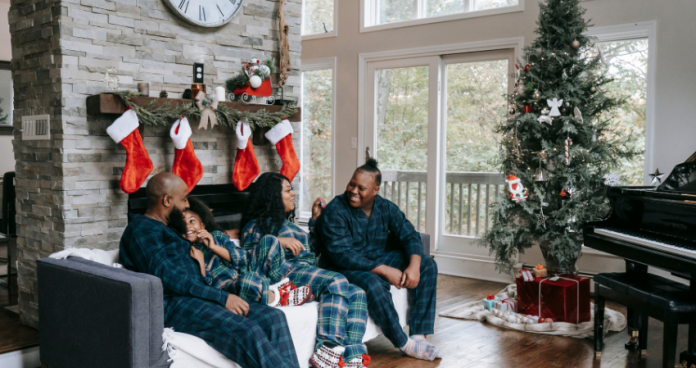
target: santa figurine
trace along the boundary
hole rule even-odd
[[[516,203],[527,200],[528,195],[527,191],[522,184],[520,179],[514,175],[511,174],[507,176],[506,182],[508,185],[511,200],[512,200]]]

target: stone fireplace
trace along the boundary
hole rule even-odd
[[[14,88],[14,149],[16,162],[17,224],[19,302],[22,322],[39,328],[36,260],[69,246],[106,249],[116,249],[127,222],[127,195],[120,191],[118,184],[125,162],[125,150],[110,139],[105,130],[115,117],[87,115],[86,97],[105,91],[105,85],[101,82],[107,67],[115,68],[122,89],[136,90],[137,82],[149,82],[150,96],[155,97],[165,88],[171,97],[179,98],[192,81],[192,65],[194,61],[205,60],[205,81],[210,91],[240,70],[241,62],[253,57],[279,61],[278,2],[271,0],[244,0],[242,8],[229,24],[218,28],[200,28],[181,21],[159,0],[12,0],[9,16],[12,39],[12,64]],[[233,130],[217,126],[212,131],[196,130],[197,122],[192,122],[194,133],[192,140],[196,154],[206,170],[201,184],[230,184],[236,140]],[[299,60],[300,54],[301,0],[286,0],[285,13],[290,32],[290,51],[293,70],[282,92],[284,99],[298,100],[300,92]],[[142,131],[144,142],[155,167],[152,174],[171,170],[174,153],[168,127],[147,127]],[[23,140],[20,132],[22,116],[50,114],[50,140]],[[255,147],[262,171],[278,171],[281,163],[273,145]],[[295,134],[295,146],[299,147],[299,134]]]

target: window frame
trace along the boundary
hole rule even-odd
[[[332,31],[323,33],[301,34],[301,41],[334,37],[338,37],[338,0],[333,0],[333,27]],[[303,3],[302,10],[302,24],[304,24],[305,14],[306,8]]]
[[[7,125],[5,124],[0,124],[0,136],[12,136],[13,134],[14,128],[12,119],[11,118]],[[11,62],[9,61],[0,61],[0,70],[10,70],[11,72]]]
[[[654,167],[654,155],[655,89],[655,78],[657,47],[656,36],[656,21],[648,21],[628,24],[589,28],[585,35],[596,37],[596,42],[599,43],[615,41],[627,41],[641,39],[648,39],[648,73],[647,80],[645,138],[644,186],[650,185],[651,178],[647,175],[652,172]]]
[[[472,11],[432,17],[426,17],[384,24],[376,24],[378,4],[379,0],[360,0],[361,4],[360,25],[360,33],[372,32],[377,31],[421,25],[442,22],[495,15],[517,12],[523,12],[525,8],[525,0],[519,0],[518,5],[514,6]],[[424,0],[413,0],[419,4],[415,8],[418,13],[424,13]]]
[[[330,201],[336,194],[335,182],[336,156],[336,137],[335,133],[336,121],[336,104],[337,90],[336,86],[337,68],[337,57],[328,57],[330,58],[310,59],[306,59],[302,60],[300,69],[301,73],[312,71],[323,70],[331,70],[332,80],[331,132],[331,198],[325,198],[326,201]],[[301,162],[304,163],[304,118],[302,122],[300,137],[300,150]],[[303,212],[299,211],[298,219],[300,223],[307,223],[311,217],[311,212]],[[302,73],[301,75],[301,89],[300,104],[303,106],[304,79]],[[300,180],[300,196],[304,191],[304,171],[302,170]],[[300,204],[303,199],[300,197]]]

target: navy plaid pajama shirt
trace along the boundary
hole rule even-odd
[[[320,267],[340,272],[352,283],[364,289],[366,293],[369,314],[385,335],[397,347],[402,347],[408,342],[408,337],[399,324],[399,319],[393,303],[388,281],[370,271],[382,264],[404,271],[408,266],[412,255],[421,255],[420,281],[416,289],[408,289],[410,309],[408,319],[411,335],[434,333],[434,323],[436,307],[437,265],[431,257],[422,257],[422,243],[420,235],[396,204],[376,195],[370,218],[361,209],[351,207],[345,193],[333,199],[323,210],[317,222],[317,234],[321,252]]]
[[[120,262],[127,269],[156,276],[162,280],[164,296],[164,326],[174,328],[177,332],[187,333],[201,338],[218,351],[244,368],[278,368],[282,367],[293,368],[299,367],[296,353],[284,313],[280,310],[256,303],[250,303],[247,316],[243,317],[226,310],[225,306],[229,293],[205,284],[200,273],[200,268],[196,261],[190,257],[190,243],[161,222],[141,215],[131,215],[131,220],[122,236],[120,246]]]
[[[278,238],[294,238],[301,242],[305,248],[296,256],[289,250],[280,248],[284,253],[285,263],[284,267],[275,267],[267,274],[273,284],[287,276],[292,283],[298,286],[310,286],[313,294],[319,303],[316,350],[325,344],[329,346],[345,346],[343,357],[346,362],[367,353],[367,349],[362,340],[365,332],[367,319],[367,307],[365,293],[362,289],[348,282],[343,275],[316,267],[315,244],[312,235],[307,233],[290,221],[285,221],[277,236],[261,234],[256,225],[256,221],[252,220],[245,227],[242,233],[242,242],[244,249],[271,249],[275,251],[279,248],[270,244],[279,244]],[[271,255],[262,255],[268,259],[276,259]],[[313,221],[310,221],[310,230],[313,226]]]

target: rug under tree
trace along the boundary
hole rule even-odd
[[[519,323],[520,320],[526,320],[523,316],[512,312],[490,311],[485,309],[481,301],[477,300],[458,304],[438,314],[443,317],[486,322],[496,326],[525,332],[581,338],[588,338],[593,337],[594,321],[594,305],[591,303],[591,310],[592,318],[587,322],[576,324],[561,322],[527,323]],[[622,331],[627,325],[626,317],[619,312],[605,307],[604,326],[604,333],[611,331]],[[502,300],[515,297],[517,293],[517,284],[511,284],[494,296]]]

